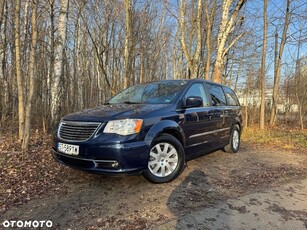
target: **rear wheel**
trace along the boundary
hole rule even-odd
[[[147,169],[143,174],[146,179],[153,183],[163,183],[168,182],[174,179],[179,176],[182,171],[184,167],[185,161],[184,152],[183,148],[181,144],[176,138],[168,134],[164,134],[155,139],[151,148],[149,154]]]
[[[224,150],[227,152],[231,153],[235,153],[239,150],[240,144],[240,129],[238,125],[235,125],[232,131],[230,138],[229,144],[224,147]]]

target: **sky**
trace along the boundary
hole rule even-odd
[[[307,55],[307,0],[293,0],[290,5],[290,9],[293,14],[290,20],[290,24],[287,33],[287,41],[283,55],[282,77],[287,74],[287,71],[291,72],[295,71],[295,60],[297,59],[298,51],[298,43],[299,37],[301,41],[300,43],[299,56],[302,57]],[[276,28],[278,28],[279,40],[279,44],[283,28],[286,6],[286,0],[268,0],[268,10],[267,14],[269,23],[268,28],[268,41],[267,58],[268,74],[272,79],[273,75],[274,41],[275,41],[274,36]],[[258,35],[262,38],[263,28],[263,24],[262,20],[263,12],[263,1],[255,0],[249,0],[247,3],[246,8],[249,14],[255,16],[256,20],[250,17],[248,22],[255,30]]]

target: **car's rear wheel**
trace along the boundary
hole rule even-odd
[[[230,138],[229,144],[224,147],[224,150],[227,152],[232,153],[236,153],[239,149],[241,140],[240,139],[240,129],[238,125],[235,125],[233,129],[232,130]]]
[[[156,183],[163,183],[168,182],[174,179],[179,176],[182,171],[184,167],[185,161],[184,151],[182,146],[180,142],[174,137],[168,134],[164,134],[155,139],[151,148],[149,154],[147,169],[143,174],[144,177],[151,182]]]

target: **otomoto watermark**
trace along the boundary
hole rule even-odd
[[[2,223],[2,227],[7,228],[51,228],[53,225],[52,221],[50,220],[13,220],[6,220]]]

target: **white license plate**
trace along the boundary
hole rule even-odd
[[[71,155],[78,155],[79,153],[79,147],[78,145],[74,145],[62,143],[59,142],[58,145],[58,151],[59,151],[66,154]]]

